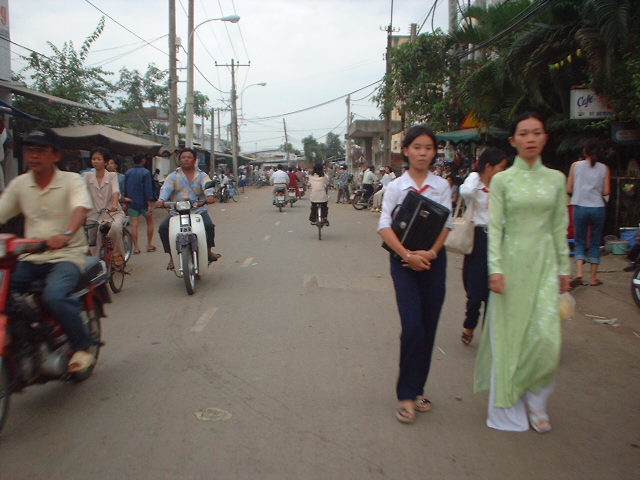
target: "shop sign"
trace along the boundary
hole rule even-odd
[[[600,119],[612,116],[614,112],[613,108],[600,96],[596,94],[594,90],[588,89],[579,89],[578,88],[570,90],[570,119]]]
[[[618,143],[630,145],[635,144],[640,144],[640,128],[632,128],[628,126],[614,124],[611,128],[611,136],[612,140]]]

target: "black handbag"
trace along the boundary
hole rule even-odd
[[[450,210],[444,206],[410,189],[401,205],[396,206],[392,214],[392,223],[391,227],[404,247],[411,251],[418,250],[429,250],[433,245],[439,236],[450,214]],[[396,258],[400,257],[383,242],[383,248],[391,252]]]

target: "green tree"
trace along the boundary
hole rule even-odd
[[[305,159],[310,162],[317,162],[323,159],[323,151],[320,146],[319,142],[315,139],[313,135],[310,135],[302,139],[303,149]]]
[[[104,16],[95,29],[84,41],[79,50],[75,49],[72,41],[65,42],[60,49],[51,42],[47,42],[54,54],[49,57],[44,57],[34,52],[24,58],[28,64],[14,79],[25,81],[32,89],[98,108],[111,110],[110,98],[115,89],[106,77],[111,74],[100,67],[92,67],[85,64],[91,47],[101,34],[104,28]],[[96,112],[57,104],[53,105],[19,96],[14,103],[16,107],[44,119],[49,126],[58,127],[104,122],[105,116]],[[22,127],[18,123],[17,130]],[[29,128],[26,124],[22,128]]]
[[[326,152],[327,158],[332,158],[336,159],[344,157],[345,152],[344,147],[339,135],[338,135],[330,131],[327,135],[325,144],[326,146]]]
[[[286,142],[288,143],[285,143],[280,146],[280,150],[295,154],[297,156],[301,156],[302,152],[298,149],[293,148],[293,146],[290,142]]]

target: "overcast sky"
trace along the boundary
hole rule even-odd
[[[259,119],[307,108],[353,91],[381,79],[384,73],[385,33],[379,29],[390,22],[390,0],[195,0],[195,23],[235,13],[242,17],[238,24],[211,22],[198,28],[194,62],[212,85],[196,72],[194,87],[210,97],[212,106],[223,107],[222,98],[228,102],[229,94],[216,91],[213,86],[229,93],[231,78],[229,69],[215,66],[214,61],[225,65],[233,58],[244,64],[251,62],[250,68],[241,67],[236,76],[238,92],[241,96],[244,120],[240,127],[241,150],[247,152],[277,147],[284,142],[282,117],[266,120]],[[77,48],[94,29],[102,15],[97,7],[148,42],[163,36],[150,47],[108,17],[103,33],[92,49],[88,63],[116,72],[123,67],[145,71],[148,63],[154,62],[161,68],[168,68],[168,0],[39,0],[9,0],[11,40],[47,55],[52,53],[47,40],[58,46],[71,39]],[[323,107],[285,117],[291,143],[298,147],[302,138],[311,133],[322,142],[329,130],[344,136],[346,121],[346,105],[344,99]],[[393,23],[401,35],[409,34],[409,23],[421,23],[435,0],[395,0]],[[379,117],[379,112],[370,99],[374,86],[354,94],[352,109],[356,119]],[[178,36],[182,37],[186,49],[187,8],[188,0],[176,0]],[[435,26],[447,29],[447,1],[440,0],[436,9]],[[12,66],[15,72],[26,64],[19,56],[28,52],[12,44]],[[182,50],[178,56],[179,67],[186,65],[186,53]],[[179,83],[179,95],[184,103],[185,83]],[[421,31],[431,31],[430,19]],[[185,70],[179,72],[180,80],[186,80]],[[265,81],[266,86],[248,86]],[[224,116],[221,123],[229,123],[229,117]]]

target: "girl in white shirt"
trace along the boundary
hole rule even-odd
[[[475,225],[474,234],[474,248],[472,252],[465,256],[463,266],[463,284],[467,295],[466,313],[461,340],[463,344],[469,345],[473,339],[474,331],[477,326],[480,314],[480,309],[483,304],[485,313],[489,293],[488,278],[487,227],[489,220],[488,208],[489,204],[489,190],[491,179],[495,174],[504,170],[508,164],[507,154],[498,148],[488,147],[479,157],[477,171],[471,173],[460,187],[460,193]]]
[[[433,246],[428,250],[410,251],[404,247],[391,227],[393,209],[402,203],[407,194],[412,189],[451,210],[451,192],[447,181],[428,171],[437,153],[437,145],[434,133],[427,126],[417,125],[408,130],[402,145],[403,158],[409,163],[409,171],[387,185],[383,201],[383,208],[378,227],[378,232],[384,241],[400,258],[390,256],[390,266],[402,328],[400,352],[400,368],[396,389],[398,405],[395,415],[401,423],[412,423],[415,419],[415,411],[426,412],[431,409],[431,403],[424,395],[424,388],[427,380],[438,322],[445,295],[446,265],[446,255],[443,246],[450,229],[450,222],[443,228]]]

